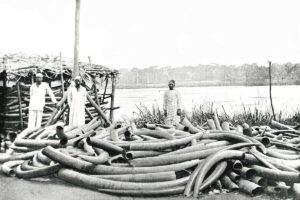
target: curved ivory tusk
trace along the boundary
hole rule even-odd
[[[109,152],[117,153],[121,153],[125,150],[124,149],[120,147],[105,141],[104,140],[96,139],[88,137],[86,140],[88,144],[94,147],[100,148],[105,150]]]
[[[32,165],[36,167],[40,167],[38,168],[43,167],[48,166],[38,161],[37,156],[37,154],[35,154],[32,159]]]
[[[197,197],[206,174],[209,170],[214,165],[218,162],[222,160],[231,159],[240,159],[244,158],[245,154],[245,153],[240,151],[234,150],[228,150],[220,152],[219,152],[210,156],[204,160],[205,164],[202,167],[199,172],[196,180],[195,183],[193,196],[196,197]]]
[[[105,151],[103,150],[99,156],[93,156],[83,155],[79,155],[77,156],[88,162],[90,162],[96,164],[102,164],[108,161],[109,157],[109,154]]]
[[[37,169],[39,167],[35,167],[31,165],[30,164],[31,161],[29,160],[25,160],[27,161],[23,161],[23,163],[21,165],[21,170],[25,171]]]
[[[12,155],[2,154],[0,157],[0,163],[2,163],[13,160],[25,160],[30,159],[39,151],[31,151],[33,152],[22,153],[24,154]]]
[[[182,186],[182,185],[186,184],[187,181],[189,177],[188,176],[183,178],[170,181],[157,182],[153,183],[148,183],[138,182],[140,183],[132,182],[127,182],[115,181],[99,178],[98,178],[81,173],[70,169],[62,168],[64,169],[59,170],[58,174],[58,178],[74,184],[93,189],[105,189],[126,190],[145,190],[164,189],[172,187]]]
[[[131,182],[152,182],[169,181],[177,179],[174,171],[170,171],[168,172],[149,173],[145,174],[132,174],[114,175],[91,175],[91,176],[100,178],[105,179],[120,181]]]
[[[178,123],[177,122],[175,126],[177,127],[175,128],[181,131],[188,132],[189,130],[189,128],[188,127]]]
[[[129,149],[132,150],[162,150],[176,147],[184,145],[189,143],[194,139],[199,139],[203,136],[203,132],[201,132],[184,138],[178,139],[173,140],[169,141],[145,143],[146,142],[140,143],[133,143],[129,145]]]
[[[240,175],[239,175],[232,171],[228,171],[230,172],[227,172],[228,178],[229,176],[231,180],[235,182],[239,181],[240,179]]]
[[[223,130],[220,125],[219,118],[218,120],[217,112],[214,112],[214,122],[217,130]]]
[[[232,164],[232,168],[233,170],[238,171],[242,169],[243,165],[241,161],[239,160],[235,160]]]
[[[239,189],[238,185],[235,184],[227,175],[223,175],[220,179],[221,182],[223,186],[224,187],[230,191],[237,191]]]
[[[175,139],[175,137],[167,132],[166,131],[154,130],[144,130],[140,131],[134,132],[134,134],[139,136],[140,135],[145,135],[157,138],[162,138],[166,139],[171,140]]]
[[[174,187],[165,189],[149,190],[120,190],[102,189],[97,190],[101,192],[117,195],[132,196],[143,196],[141,197],[148,196],[152,197],[155,196],[166,196],[173,195],[182,194],[183,190],[184,190],[184,186],[177,186],[179,187]]]
[[[294,195],[294,199],[300,199],[300,184],[298,183],[294,183],[293,186]]]
[[[60,147],[61,147],[65,144],[62,144],[60,140],[43,140],[27,139],[19,139],[15,141],[15,144],[19,146],[22,146],[36,148],[41,148],[45,147],[49,145],[57,148]]]
[[[163,152],[155,151],[127,151],[129,152],[125,152],[124,157],[124,158],[129,160],[132,159],[138,158],[151,157],[161,155],[163,154]]]
[[[15,176],[15,170],[13,168],[19,165],[20,165],[25,161],[23,160],[13,160],[15,161],[10,161],[3,163],[2,168],[1,166],[1,171],[5,174],[9,176]]]
[[[108,132],[110,132],[110,136],[111,140],[116,141],[120,141],[119,136],[116,129],[112,129]]]
[[[284,160],[272,157],[267,156],[253,149],[251,149],[251,153],[254,153],[258,155],[267,161],[279,168],[279,167],[275,165],[275,163],[280,165],[278,166],[284,166],[287,168],[285,169],[292,168],[297,169],[297,170],[300,169],[300,159],[294,160]],[[295,171],[296,171],[296,170],[292,170]]]
[[[219,130],[215,132],[208,131],[203,135],[202,139],[210,139],[223,140],[227,140],[240,142],[244,142],[251,143],[252,141],[248,138],[247,138],[243,135],[228,132],[220,131]]]
[[[297,155],[298,154],[291,155],[287,154],[283,154],[270,149],[268,149],[267,154],[269,156],[280,159],[287,160],[293,160],[300,159],[300,155],[299,154]]]
[[[129,164],[134,167],[156,166],[163,165],[173,164],[182,162],[195,159],[201,159],[205,158],[213,153],[214,153],[220,150],[225,147],[217,147],[219,148],[215,148],[197,151],[193,152],[178,154],[172,155],[168,155],[164,156],[164,155],[153,157],[139,158],[131,160],[129,160]]]
[[[16,175],[19,177],[24,178],[26,179],[39,177],[48,175],[56,173],[61,167],[61,165],[59,164],[56,164],[52,165],[27,171],[23,171],[19,165],[16,169]]]
[[[291,150],[279,149],[272,149],[272,151],[275,151],[282,154],[287,155],[300,155],[295,151]],[[269,148],[268,150],[270,150]]]
[[[251,181],[263,187],[267,187],[268,183],[268,180],[266,178],[258,176],[253,176],[251,179]]]
[[[182,122],[182,126],[183,125],[187,127],[188,127],[190,133],[195,134],[199,133],[200,132],[202,131],[198,129],[194,126],[192,124],[187,118],[184,118]]]
[[[224,172],[227,166],[227,161],[220,161],[222,162],[218,163],[214,170],[208,178],[204,181],[199,190],[201,191],[203,190],[220,178],[220,177]]]
[[[241,171],[240,169],[240,174],[242,178],[248,179],[248,180],[253,178],[256,174],[256,171],[254,169],[246,167],[242,167]]]
[[[275,180],[287,182],[292,182],[296,183],[300,182],[300,173],[277,170],[267,168],[256,165],[251,165],[250,168],[253,168],[256,172],[258,176],[260,176],[272,179],[273,180]]]
[[[80,171],[84,171],[93,174],[129,174],[146,173],[157,172],[174,171],[178,171],[186,169],[195,166],[198,162],[198,160],[193,160],[185,162],[172,165],[159,166],[155,167],[118,167],[102,165],[95,165],[91,163],[74,158],[70,156],[64,154],[53,148],[49,146],[42,150],[44,154],[54,161],[71,168],[76,169]]]
[[[129,163],[128,165],[126,158],[125,160],[121,154],[117,154],[119,155],[114,156],[110,158],[109,157],[108,164],[111,166],[116,166],[125,167],[129,167]],[[125,161],[123,162],[114,162],[119,159],[120,159],[121,161]]]
[[[38,161],[39,161],[44,164],[47,165],[49,165],[51,161],[51,159],[50,159],[42,153],[42,150],[41,150],[37,153],[37,157]]]
[[[244,179],[240,179],[238,182],[238,187],[239,185],[240,190],[252,196],[256,196],[262,194],[263,190],[260,186],[254,183]]]
[[[187,183],[185,187],[184,194],[185,196],[189,197],[193,194],[191,194],[192,187],[193,187],[197,176],[204,163],[203,160],[200,160],[197,167],[195,168],[193,172],[190,176],[190,178]]]

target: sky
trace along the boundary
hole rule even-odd
[[[88,62],[88,56],[91,56],[92,62],[117,69],[122,68],[142,68],[152,66],[183,66],[214,63],[221,64],[232,64],[257,63],[266,66],[268,60],[279,63],[288,62],[300,62],[300,1],[295,0],[147,0],[81,0],[79,57],[82,62]],[[30,54],[45,54],[58,55],[60,51],[64,57],[72,58],[74,53],[75,0],[0,0],[0,52],[24,52]]]

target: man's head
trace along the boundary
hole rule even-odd
[[[80,87],[81,83],[81,78],[82,77],[79,76],[75,77],[74,81],[75,83],[75,87],[78,88]]]
[[[173,90],[175,86],[175,81],[174,80],[170,80],[168,84],[170,90]]]
[[[41,84],[41,83],[43,79],[43,75],[41,73],[37,73],[36,76],[36,82],[37,84]]]

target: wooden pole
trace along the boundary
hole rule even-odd
[[[110,113],[110,121],[113,122],[114,118],[113,111],[114,113],[114,107],[115,93],[116,79],[114,75],[112,75],[111,79],[112,83],[111,98]]]
[[[68,110],[69,106],[67,103],[66,106],[62,107],[64,106],[62,106],[60,111],[58,113],[53,119],[52,124],[54,124],[60,119],[61,115],[64,121],[64,114],[67,108]]]
[[[271,61],[267,62],[269,63],[269,92],[271,107],[273,115],[273,119],[276,120],[274,109],[272,98],[272,83],[271,78],[272,80],[271,73]]]
[[[93,116],[87,108],[88,107],[85,107],[85,111],[90,119],[93,120],[95,118]]]
[[[79,75],[78,56],[79,58],[79,31],[80,13],[80,0],[76,0],[76,4],[75,19],[75,36],[74,53],[74,58],[73,75],[73,79],[77,76]]]
[[[103,95],[102,102],[100,103],[103,103],[105,99],[106,92],[108,84],[108,77],[106,77],[106,81],[104,90]]]
[[[100,106],[100,104],[98,96],[98,91],[97,90],[95,77],[93,77],[93,83],[95,98],[95,100],[98,106]],[[89,63],[90,68],[92,68],[92,63],[90,55],[89,57],[88,55]]]
[[[46,127],[53,124],[53,121],[57,115],[58,111],[59,113],[59,109],[56,109],[59,107],[60,107],[66,102],[67,98],[67,93],[65,93],[59,103],[57,104],[57,108],[56,107],[55,109],[52,113],[50,118],[48,120],[45,126]]]
[[[106,124],[110,125],[111,123],[106,116],[99,106],[95,103],[89,94],[87,92],[87,98],[90,103],[91,103],[94,108],[96,108],[96,110],[100,115]]]
[[[18,96],[19,110],[20,122],[20,126],[21,130],[24,130],[23,123],[22,107],[22,102],[20,88],[20,84],[18,80],[17,82],[17,90]]]
[[[63,74],[62,59],[62,54],[60,51],[60,66],[61,76],[62,90],[62,97],[64,94],[64,81]],[[64,114],[62,114],[62,118],[63,122],[65,122],[65,118]],[[63,111],[63,106],[61,108]]]

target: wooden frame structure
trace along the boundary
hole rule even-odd
[[[73,61],[62,60],[61,55],[54,57],[30,56],[14,54],[0,56],[0,94],[2,98],[0,98],[0,132],[6,134],[19,132],[27,127],[28,116],[29,94],[30,85],[34,82],[36,72],[41,72],[45,75],[43,82],[48,82],[59,102],[62,99],[72,81],[72,73]],[[100,65],[91,64],[91,58],[89,63],[79,63],[79,72],[83,79],[89,95],[97,106],[97,108],[90,102],[86,102],[86,123],[95,117],[108,118],[109,111],[109,122],[113,121],[113,111],[118,108],[114,106],[115,98],[116,79],[118,75],[118,71],[110,69]],[[52,116],[57,107],[50,101],[50,97],[46,96],[46,104],[44,110],[42,125],[45,125],[51,117],[55,120],[66,121],[68,109],[67,103],[61,104],[61,109],[56,112],[56,116]],[[107,117],[101,116],[99,112],[103,112]],[[103,119],[103,126],[106,122]],[[107,92],[110,87],[110,93]]]

